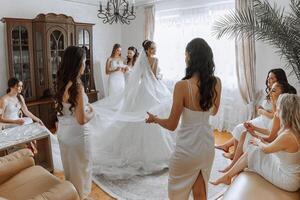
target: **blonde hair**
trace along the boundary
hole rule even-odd
[[[279,117],[281,122],[284,126],[288,125],[291,130],[299,136],[300,136],[300,97],[295,94],[281,94],[278,99],[277,104],[278,109],[279,107]]]

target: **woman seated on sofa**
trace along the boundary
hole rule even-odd
[[[297,191],[300,187],[300,97],[294,94],[281,94],[277,102],[277,110],[276,114],[279,118],[283,127],[274,141],[270,143],[268,143],[263,140],[256,138],[252,140],[246,153],[244,153],[234,166],[224,175],[215,181],[211,182],[212,184],[217,185],[222,183],[225,184],[230,184],[232,178],[248,167],[252,171],[257,173],[276,186],[287,191]]]
[[[29,111],[25,103],[25,101],[22,95],[21,94],[23,86],[23,83],[19,80],[13,77],[8,80],[8,85],[7,94],[0,98],[0,125],[2,125],[2,129],[8,128],[20,125],[32,123],[34,121],[38,122],[43,125],[43,122]],[[36,153],[35,145],[31,144],[31,147],[34,153]],[[22,113],[23,112],[23,113],[26,117],[21,117]]]
[[[277,134],[280,129],[280,122],[279,118],[275,115],[268,125],[269,126],[268,128],[255,126],[251,122],[245,122],[244,125],[245,131],[243,131],[240,137],[237,148],[234,154],[234,157],[230,165],[223,170],[220,170],[220,172],[227,172],[238,160],[247,149],[250,140],[254,137],[263,139],[266,142],[272,142],[277,136]],[[274,109],[275,112],[276,110],[276,103],[280,95],[283,94],[287,93],[292,94],[296,94],[296,92],[295,88],[286,82],[284,81],[278,81],[273,84],[271,90],[269,94],[269,99],[270,97],[271,104]]]
[[[264,128],[268,128],[269,125],[273,117],[273,113],[271,101],[269,97],[269,94],[271,90],[272,86],[276,81],[289,83],[288,82],[287,77],[285,72],[283,69],[279,68],[274,68],[276,69],[271,69],[268,73],[265,83],[266,85],[266,97],[262,103],[260,107],[259,105],[257,108],[258,117],[255,118],[250,121],[253,125]],[[221,145],[216,146],[216,148],[223,150],[227,153],[222,154],[227,158],[233,159],[234,157],[234,153],[229,153],[229,148],[234,145],[234,150],[236,150],[241,137],[241,134],[246,130],[243,124],[244,123],[241,123],[234,128],[232,132],[233,137],[228,141],[225,143]]]

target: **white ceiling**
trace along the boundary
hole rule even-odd
[[[95,5],[95,6],[97,5],[98,6],[100,1],[105,2],[108,0],[63,0],[65,1],[76,2],[84,4]],[[163,1],[161,0],[135,0],[134,1],[137,6],[144,5],[159,1]],[[132,2],[133,0],[129,0],[127,1]]]

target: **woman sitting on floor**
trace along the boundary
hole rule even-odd
[[[297,191],[300,187],[300,97],[294,94],[282,94],[279,98],[277,104],[277,114],[283,126],[276,139],[272,142],[268,143],[263,140],[256,138],[252,140],[247,151],[227,173],[215,181],[211,182],[212,184],[217,185],[222,183],[230,185],[231,179],[242,171],[247,167],[252,171],[257,173],[276,186],[287,191]]]

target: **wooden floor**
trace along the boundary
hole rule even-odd
[[[93,183],[92,187],[92,191],[89,197],[95,200],[114,200],[114,198],[110,197],[108,194],[103,191],[94,183]],[[221,144],[225,142],[229,139],[231,138],[231,134],[230,134],[226,132],[219,132],[215,131],[215,143],[217,144]],[[62,171],[58,172],[57,170],[55,173],[54,171],[54,175],[60,178],[60,179],[64,179],[64,175]]]

